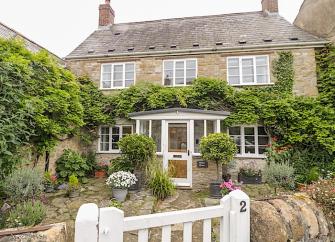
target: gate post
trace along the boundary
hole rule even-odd
[[[97,205],[92,203],[88,203],[90,204],[85,204],[81,206],[77,214],[75,224],[75,242],[98,242],[98,228],[99,214],[99,210]]]
[[[122,210],[112,207],[108,207],[110,208],[102,208],[100,209],[99,230],[99,242],[123,242],[124,222],[124,213]]]
[[[231,200],[230,217],[230,242],[250,242],[250,199],[247,194],[240,190],[235,190],[229,194]]]

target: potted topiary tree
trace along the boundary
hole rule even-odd
[[[137,180],[136,184],[132,185],[128,190],[139,190],[143,182],[144,172],[146,170],[148,163],[154,159],[156,154],[156,145],[153,139],[149,137],[144,135],[132,134],[133,135],[128,135],[121,139],[118,143],[120,149],[122,154],[122,159],[118,160],[123,162],[123,164],[130,164],[133,169],[131,172],[136,176]]]
[[[228,169],[228,164],[233,158],[237,150],[236,144],[234,142],[227,134],[223,133],[215,133],[202,138],[200,144],[200,149],[203,159],[217,163],[216,164],[217,180],[210,183],[210,195],[213,197],[221,197],[220,188],[221,183],[223,178],[224,182],[229,180]],[[221,164],[222,170],[222,180],[220,176],[219,168]]]

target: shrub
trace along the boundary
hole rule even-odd
[[[163,170],[158,164],[154,164],[156,165],[151,165],[150,169],[150,173],[149,177],[148,186],[152,191],[152,193],[157,199],[162,200],[173,194],[176,188],[171,179],[167,171]]]
[[[56,162],[56,171],[61,179],[66,180],[68,180],[71,175],[75,175],[77,178],[82,179],[87,174],[90,169],[90,168],[87,164],[85,159],[78,153],[69,149],[66,149],[59,159]]]
[[[79,187],[79,182],[78,178],[74,175],[71,175],[69,178],[68,189],[70,192],[78,189]]]
[[[123,171],[133,172],[134,168],[129,160],[125,159],[127,158],[123,156],[114,159],[110,161],[111,165],[108,168],[108,174],[111,175],[111,174],[116,172]]]
[[[294,187],[295,176],[294,175],[294,168],[288,164],[286,163],[277,163],[272,162],[268,163],[263,172],[264,178],[266,182],[274,186],[275,188],[275,192],[277,187],[283,187],[293,189]]]
[[[307,191],[315,201],[321,205],[325,210],[326,214],[328,214],[334,224],[335,222],[335,178],[331,179],[329,179],[321,180],[309,186],[308,185]]]
[[[219,164],[223,165],[222,174],[226,181],[228,175],[227,172],[227,167],[228,163],[232,160],[237,150],[236,144],[234,142],[227,134],[223,133],[215,133],[202,138],[200,144],[200,150],[203,158],[207,160],[215,162],[217,167],[217,179],[220,180],[219,171]]]
[[[6,222],[6,226],[9,227],[33,226],[42,222],[46,215],[46,209],[44,205],[39,201],[28,201],[17,205],[15,208],[10,211]]]
[[[121,139],[118,143],[121,151],[123,155],[133,166],[135,170],[144,170],[150,161],[154,159],[156,150],[156,145],[153,139],[144,135],[132,134],[134,135],[128,135]]]
[[[82,156],[84,160],[85,160],[88,167],[86,175],[90,175],[91,176],[93,175],[96,168],[97,163],[96,154],[95,152],[87,152],[89,153],[85,154]]]
[[[16,202],[25,201],[29,199],[33,199],[39,196],[42,192],[44,188],[43,183],[43,177],[37,170],[26,168],[14,171],[11,175],[7,176],[3,184],[4,193],[8,196],[11,201]]]

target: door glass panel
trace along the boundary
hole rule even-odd
[[[173,178],[187,178],[187,160],[169,160],[168,167],[169,175]]]
[[[170,123],[168,126],[168,151],[171,152],[179,152],[183,153],[187,152],[187,146],[188,148],[187,139],[187,124],[185,123]]]
[[[204,136],[204,120],[194,120],[194,152],[196,153],[200,153],[200,149],[199,146],[201,138]]]

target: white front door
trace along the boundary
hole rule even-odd
[[[170,175],[177,186],[181,186],[192,187],[192,157],[190,147],[190,121],[166,121],[165,130],[165,135],[164,164],[164,168],[167,169]]]

